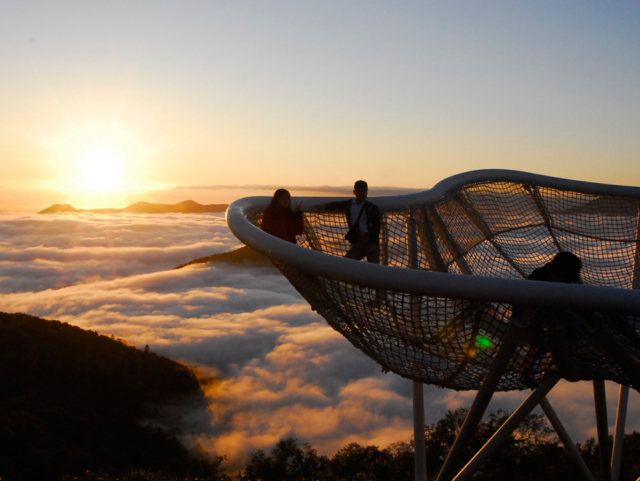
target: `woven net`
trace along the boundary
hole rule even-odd
[[[505,303],[413,294],[388,289],[382,290],[355,285],[338,279],[313,275],[293,265],[275,262],[277,266],[313,308],[356,347],[379,363],[383,369],[417,381],[458,390],[478,390],[515,310],[527,319],[517,348],[498,387],[499,391],[527,389],[536,386],[546,374],[557,369],[550,349],[548,331],[554,324],[564,326],[572,362],[580,369],[581,379],[603,378],[639,389],[633,373],[640,355],[640,313],[557,309],[534,306],[513,306]],[[390,266],[476,276],[523,279],[562,251],[571,251],[583,260],[582,278],[583,284],[636,290],[640,282],[638,240],[640,195],[603,195],[519,182],[483,182],[469,183],[431,202],[397,208],[385,208],[383,201],[378,204],[382,215],[381,263]],[[312,211],[305,212],[305,231],[298,239],[298,245],[335,256],[344,256],[350,246],[344,238],[348,226],[344,213]],[[258,214],[251,219],[258,226],[261,220]],[[522,282],[523,290],[533,281]]]

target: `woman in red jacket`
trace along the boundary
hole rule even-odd
[[[285,189],[278,189],[274,194],[271,202],[265,211],[262,221],[262,228],[265,232],[292,243],[296,243],[296,237],[302,234],[303,230],[303,216],[301,210],[301,203],[297,203],[294,211],[291,207],[291,194]]]

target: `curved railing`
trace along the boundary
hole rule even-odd
[[[271,258],[308,302],[338,331],[387,370],[418,381],[456,389],[477,389],[513,316],[514,304],[532,320],[557,316],[571,346],[571,357],[584,379],[601,378],[636,387],[629,369],[640,357],[640,251],[638,247],[640,188],[579,182],[513,171],[485,170],[456,175],[439,183],[429,191],[411,195],[371,198],[382,214],[381,265],[342,258],[348,247],[344,238],[347,228],[345,216],[315,208],[335,198],[302,197],[306,228],[295,246],[259,230],[260,217],[271,198],[263,197],[246,198],[231,204],[226,219],[232,232],[247,245]],[[533,387],[556,366],[541,323],[540,328],[528,327],[498,387],[499,391]],[[583,286],[522,280],[535,269],[546,263],[559,251],[572,251],[583,260]],[[624,354],[623,358],[611,352],[612,346]]]

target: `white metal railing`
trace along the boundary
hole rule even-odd
[[[523,280],[462,275],[369,264],[322,253],[283,241],[262,231],[247,218],[264,210],[270,201],[270,197],[249,197],[234,202],[226,212],[227,222],[231,230],[242,242],[270,258],[312,274],[372,288],[396,290],[413,294],[484,301],[558,306],[570,308],[618,310],[640,312],[640,292],[633,290],[582,285],[551,284],[538,282],[523,284]],[[519,182],[589,194],[640,198],[640,187],[617,186],[560,179],[522,172],[501,170],[480,170],[457,175],[444,180],[428,191],[402,196],[374,197],[369,199],[383,210],[407,209],[412,207],[433,204],[464,186],[476,182]],[[303,211],[312,212],[314,206],[341,199],[333,197],[298,197],[294,200],[303,202]]]

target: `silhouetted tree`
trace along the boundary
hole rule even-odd
[[[172,433],[140,424],[140,420],[150,420],[159,415],[159,407],[188,400],[192,403],[206,403],[198,381],[188,367],[157,355],[146,348],[142,352],[120,341],[56,321],[48,321],[21,314],[0,314],[0,478],[21,481],[56,479],[78,480],[101,479],[105,481],[180,481],[197,478],[218,481],[230,479],[221,467],[224,457],[209,457],[202,449],[198,456],[189,453]],[[414,479],[414,446],[412,442],[397,442],[384,449],[352,443],[340,449],[331,459],[321,455],[309,444],[298,445],[296,438],[279,440],[269,455],[260,449],[250,455],[250,463],[236,479],[246,481],[402,481]],[[545,481],[572,481],[580,478],[543,416],[531,414],[476,475],[474,480]],[[466,416],[467,410],[448,411],[437,423],[425,426],[428,479],[435,479]],[[635,481],[640,474],[640,433],[625,434],[620,481]],[[498,411],[479,424],[459,469],[488,440],[508,417],[508,412]],[[597,479],[600,473],[599,447],[593,437],[577,447]]]
[[[566,456],[563,449],[542,415],[530,414],[507,441],[503,445],[499,451],[493,455],[477,473],[474,479],[481,480],[502,480],[525,481],[543,479],[556,479],[565,481],[577,478],[577,473]],[[467,409],[459,409],[455,411],[450,411],[436,423],[425,427],[425,440],[429,478],[439,472],[462,425],[467,413]],[[491,437],[508,418],[510,414],[501,410],[490,414],[488,419],[480,423],[457,467],[459,471]]]
[[[296,438],[281,439],[275,446],[271,456],[266,456],[264,450],[258,450],[250,455],[250,463],[239,479],[250,481],[286,481],[319,480],[330,479],[331,473],[328,458],[324,456],[318,456],[317,451],[308,444],[304,444],[302,448],[298,447]]]
[[[636,432],[633,432],[629,434],[625,434],[623,444],[623,454],[620,475],[620,481],[635,481],[640,475],[640,433]]]

